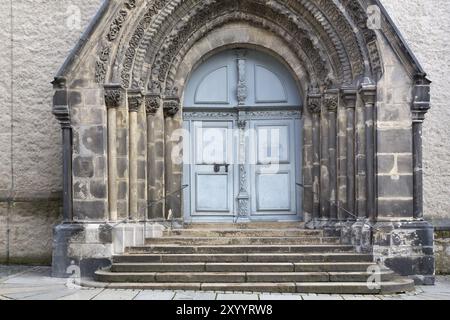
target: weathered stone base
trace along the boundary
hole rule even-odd
[[[129,222],[127,223],[110,223],[60,224],[54,228],[53,254],[52,273],[54,277],[60,277],[65,278],[70,276],[72,271],[71,266],[79,266],[82,277],[91,277],[97,269],[111,265],[111,257],[115,254],[124,254],[126,247],[140,246],[144,245],[146,238],[154,238],[163,236],[163,232],[167,227],[163,223],[149,222]],[[178,222],[174,221],[173,226],[175,227],[179,226]]]
[[[112,234],[112,226],[105,224],[60,224],[54,228],[52,276],[62,278],[71,276],[72,270],[71,266],[78,266],[83,277],[91,275],[99,268],[107,266],[111,263],[110,259],[113,253]]]
[[[434,239],[435,247],[436,270],[436,274],[441,275],[450,275],[450,231],[436,231],[435,234],[435,241]]]
[[[433,246],[434,234],[434,229],[428,222],[422,221],[401,221],[397,222],[378,222],[373,227],[373,252],[375,261],[381,262],[394,271],[403,276],[408,276],[415,280],[416,284],[421,285],[433,285],[435,280],[435,263]]]

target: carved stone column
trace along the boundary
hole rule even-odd
[[[347,139],[346,148],[347,153],[346,158],[347,185],[346,192],[347,198],[346,200],[347,204],[346,208],[350,213],[355,213],[355,110],[356,106],[357,92],[355,88],[346,87],[342,89],[342,98],[345,104],[346,110],[347,126],[346,141]],[[347,211],[344,216],[348,220],[353,220],[354,218]]]
[[[172,90],[168,96],[167,93],[163,100],[164,124],[165,158],[164,162],[165,174],[165,190],[166,200],[165,202],[166,218],[171,210],[172,214],[172,219],[175,221],[181,222],[183,214],[182,210],[181,193],[180,189],[182,184],[182,160],[177,158],[174,153],[176,153],[176,149],[182,149],[182,136],[177,133],[177,130],[182,128],[182,120],[179,113],[180,107],[180,101],[176,91]]]
[[[107,110],[108,124],[108,193],[109,197],[108,201],[109,205],[109,217],[110,221],[117,221],[118,217],[118,194],[117,153],[117,108],[123,104],[124,96],[124,91],[120,84],[108,84],[104,86],[105,94],[105,101]]]
[[[312,137],[313,151],[312,149],[313,157],[312,182],[312,190],[311,195],[306,194],[304,195],[313,197],[312,220],[307,226],[310,227],[315,228],[320,218],[320,198],[319,200],[320,192],[320,118],[322,99],[322,95],[316,90],[312,90],[308,96],[308,109],[312,116]]]
[[[162,135],[163,122],[157,114],[161,114],[161,95],[157,93],[150,93],[145,95],[145,106],[147,118],[147,166],[148,202],[148,219],[153,220],[159,220],[163,219],[164,207],[164,202],[159,200],[164,197],[164,139]]]
[[[341,210],[341,220],[340,224],[341,230],[341,241],[346,244],[350,244],[352,241],[352,225],[356,219],[355,212],[355,200],[356,196],[355,189],[355,183],[356,171],[355,166],[356,162],[355,147],[355,113],[357,97],[357,90],[351,87],[345,87],[341,89],[341,95],[345,105],[346,113],[346,141],[345,145],[346,155],[346,194],[346,203],[345,210]]]
[[[338,90],[330,90],[326,92],[325,101],[325,105],[328,112],[328,134],[329,146],[328,155],[329,159],[328,163],[329,173],[329,184],[330,188],[329,190],[330,212],[329,214],[331,223],[334,224],[338,221],[338,200],[337,195],[338,191],[337,176],[337,122],[338,100]]]
[[[129,124],[129,139],[130,143],[129,158],[129,183],[130,187],[129,196],[129,211],[130,219],[134,221],[139,221],[138,208],[138,131],[138,113],[142,105],[143,97],[140,89],[132,89],[128,91]]]
[[[62,133],[63,161],[63,218],[64,222],[72,221],[72,145],[72,132],[70,114],[66,84],[66,78],[56,78],[52,83],[54,85],[55,93],[53,99],[53,108],[52,112],[61,125]]]
[[[364,102],[365,128],[365,147],[366,169],[366,211],[365,217],[366,217],[373,221],[376,217],[376,206],[375,201],[376,197],[375,184],[375,151],[376,147],[375,126],[375,106],[377,95],[377,87],[373,82],[368,79],[361,86],[359,92]]]

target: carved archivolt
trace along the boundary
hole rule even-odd
[[[124,87],[141,87],[150,79],[149,88],[152,93],[166,94],[173,90],[169,73],[173,65],[181,60],[179,56],[180,51],[193,34],[210,32],[209,22],[225,17],[238,16],[259,19],[259,27],[266,28],[271,25],[280,28],[279,36],[292,39],[300,45],[307,56],[307,64],[311,64],[321,84],[327,86],[331,80],[338,84],[349,84],[363,74],[373,75],[381,73],[381,65],[374,31],[369,29],[366,24],[367,16],[364,8],[355,0],[339,0],[340,6],[334,1],[324,0],[301,0],[288,2],[279,0],[229,0],[225,1],[213,0],[156,0],[152,1],[126,0],[119,6],[99,47],[95,68],[95,77],[97,82],[103,83],[112,78],[119,80]],[[132,17],[133,21],[139,21],[131,31],[124,27]],[[354,26],[358,27],[358,32],[354,33]],[[164,88],[166,80],[170,88]],[[114,47],[123,46],[119,51]],[[274,27],[269,30],[273,32]]]

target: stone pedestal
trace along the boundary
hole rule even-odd
[[[81,277],[90,277],[97,269],[110,265],[113,250],[111,226],[106,224],[93,224],[95,223],[83,224],[68,223],[59,225],[54,228],[53,253],[52,276],[61,278],[65,278],[71,276],[69,267],[74,265],[80,267]]]
[[[434,237],[434,230],[432,225],[425,221],[417,220],[415,221],[401,221],[379,222],[374,225],[373,230],[373,252],[375,261],[381,262],[402,276],[408,276],[414,279],[417,285],[430,285],[434,284],[435,278],[435,267],[433,243]]]

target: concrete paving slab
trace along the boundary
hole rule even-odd
[[[339,295],[319,295],[315,296],[304,296],[303,299],[306,300],[345,300]]]
[[[259,294],[259,299],[262,300],[280,300],[284,301],[291,300],[303,300],[301,295],[296,295],[278,294]]]
[[[172,300],[175,295],[175,292],[171,291],[155,291],[143,290],[133,299],[136,300]]]
[[[217,296],[217,300],[259,300],[259,298],[257,294],[240,294],[236,293],[232,294],[224,293],[226,294],[218,294]]]
[[[176,293],[174,300],[215,300],[217,295],[216,293],[210,292],[185,292],[183,293]]]
[[[71,294],[57,299],[60,300],[90,300],[97,296],[99,294],[105,289],[101,288],[98,288],[100,289],[92,289],[72,290],[75,291]]]
[[[100,294],[93,298],[93,300],[132,300],[142,291],[138,290],[121,290],[105,289],[105,290],[100,293]]]

